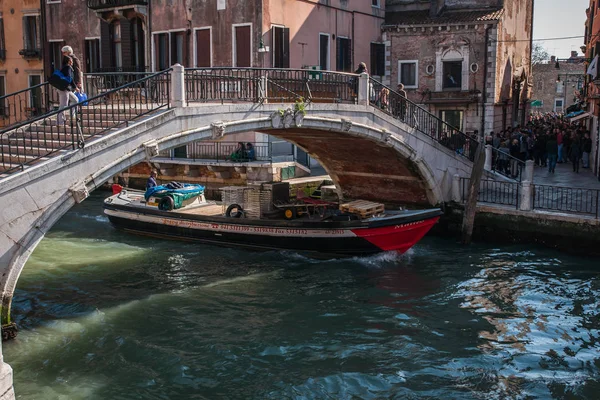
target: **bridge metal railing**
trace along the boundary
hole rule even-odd
[[[154,74],[154,72],[135,71],[128,72],[118,71],[108,71],[104,72],[96,72],[84,74],[83,85],[88,96],[96,96],[105,93],[109,91],[150,76]]]
[[[293,151],[274,154],[271,142],[243,142],[244,149],[240,148],[239,142],[231,141],[215,141],[201,140],[189,144],[181,148],[170,150],[161,151],[158,157],[167,158],[174,160],[206,161],[219,163],[226,162],[264,162],[271,163],[279,159],[295,160],[295,156]],[[249,143],[251,146],[252,150],[247,149]]]
[[[549,185],[531,184],[524,182],[512,182],[489,180],[481,180],[478,195],[478,202],[513,207],[520,210],[524,200],[531,205],[526,211],[536,210],[551,211],[570,214],[585,215],[598,219],[600,215],[600,189],[586,188],[577,188]],[[470,178],[460,178],[460,184],[461,198],[463,203],[467,197],[470,184]],[[524,191],[523,185],[530,185],[530,191]]]
[[[346,73],[326,71],[318,71],[302,69],[250,68],[191,68],[185,70],[186,97],[188,102],[214,102],[237,101],[261,102],[267,100],[281,102],[294,102],[300,98],[307,102],[348,103],[357,103],[358,75]]]
[[[491,145],[492,155],[492,172],[494,172],[517,181],[521,181],[523,177],[523,173],[526,165],[525,161],[510,155],[510,151],[508,147],[500,148],[495,148]]]
[[[471,161],[474,161],[477,148],[479,144],[478,140],[464,133],[457,128],[452,126],[428,111],[382,83],[370,77],[368,90],[369,92],[369,101],[372,106],[398,119],[420,132],[429,136],[447,148],[459,155],[467,158]]]
[[[61,150],[82,147],[86,139],[106,132],[153,111],[170,106],[171,69],[168,69],[93,96],[86,100],[14,125],[9,129],[0,132],[0,173],[5,174],[23,169],[25,165],[32,164]],[[59,114],[63,115],[66,121],[64,125],[58,125]]]
[[[58,91],[46,82],[12,93],[0,97],[0,132],[7,130],[16,125],[22,122],[35,119],[39,116],[50,112],[53,108],[59,104]]]

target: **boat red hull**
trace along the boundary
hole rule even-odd
[[[358,236],[376,246],[382,251],[395,251],[404,253],[422,239],[439,219],[439,217],[435,217],[427,220],[398,225],[377,228],[357,229],[351,231]]]

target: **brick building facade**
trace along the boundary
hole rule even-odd
[[[582,59],[574,52],[571,61],[558,60],[558,69],[556,60],[553,56],[549,63],[537,64],[533,66],[533,90],[531,106],[531,112],[547,113],[549,112],[564,113],[568,107],[583,100],[582,96],[585,79],[585,67]]]
[[[585,107],[591,118],[588,119],[587,126],[591,133],[593,147],[591,157],[592,168],[595,174],[600,177],[600,144],[600,125],[599,121],[600,115],[600,75],[597,67],[595,73],[587,74],[590,63],[589,61],[596,59],[596,63],[600,63],[598,59],[600,56],[600,3],[596,0],[590,0],[589,7],[586,11],[587,17],[585,29],[585,36],[583,50],[585,50],[585,54],[588,62],[585,65],[586,70]]]
[[[531,84],[531,47],[533,12],[533,0],[388,0],[386,7],[386,21],[382,28],[386,49],[386,82],[394,87],[400,82],[404,84],[408,97],[413,101],[423,105],[446,122],[468,132],[479,131],[481,135],[492,130],[497,130],[525,122]]]
[[[329,70],[352,71],[360,61],[378,60],[376,68],[384,73],[381,31],[385,10],[385,0],[329,0],[325,2],[306,0],[178,0],[54,0],[45,2],[48,45],[46,50],[47,70],[51,70],[60,59],[60,47],[68,43],[85,60],[86,72],[103,71],[158,71],[176,63],[189,67],[270,67],[291,68],[316,67]]]

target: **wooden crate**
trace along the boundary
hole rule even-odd
[[[363,200],[358,200],[347,203],[340,204],[339,208],[341,211],[356,214],[364,218],[370,217],[376,214],[380,213],[384,211],[384,204]]]

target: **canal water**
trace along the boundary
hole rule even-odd
[[[404,256],[391,255],[322,261],[284,252],[252,252],[133,236],[114,230],[101,212],[102,193],[97,193],[70,211],[40,244],[22,272],[13,304],[13,315],[21,330],[16,340],[3,344],[4,358],[14,369],[14,386],[19,399],[508,399],[598,399],[600,395],[599,259],[578,258],[532,246],[459,246],[454,240],[428,237]]]

